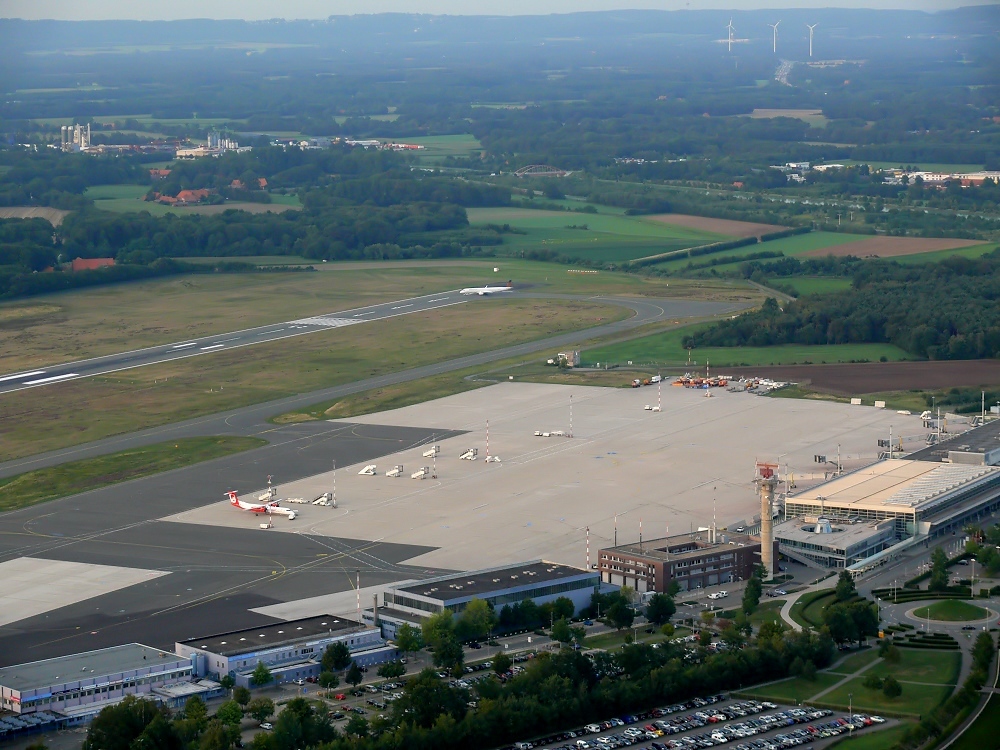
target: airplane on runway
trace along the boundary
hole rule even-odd
[[[259,514],[272,514],[285,515],[291,520],[295,518],[297,514],[295,510],[287,508],[280,507],[277,500],[272,502],[258,503],[250,503],[240,500],[236,491],[230,491],[224,494],[229,497],[231,505],[239,509]]]
[[[498,292],[505,292],[513,290],[512,281],[509,280],[505,286],[496,286],[474,287],[464,288],[460,290],[460,294],[465,295],[475,295],[484,296]]]

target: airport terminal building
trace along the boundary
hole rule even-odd
[[[0,709],[22,715],[39,714],[47,716],[54,714],[65,720],[87,720],[107,705],[113,705],[129,694],[160,699],[157,693],[159,689],[184,683],[191,684],[193,668],[189,658],[136,643],[132,643],[104,649],[0,668]]]
[[[190,639],[176,643],[176,652],[190,661],[197,675],[233,676],[237,684],[249,688],[251,676],[259,662],[266,665],[278,683],[319,676],[322,655],[328,646],[338,642],[344,642],[351,652],[352,659],[363,667],[397,659],[397,650],[385,642],[378,628],[360,625],[355,621],[330,615],[322,615],[243,630]]]
[[[383,594],[385,609],[378,610],[378,619],[387,637],[394,637],[396,628],[403,623],[418,624],[429,616],[447,608],[455,614],[461,613],[472,599],[486,600],[498,614],[505,605],[512,605],[531,598],[538,605],[564,597],[572,601],[577,611],[589,606],[592,594],[602,585],[597,572],[539,560],[517,564],[464,573],[451,574],[387,587]]]
[[[602,582],[616,586],[628,585],[640,593],[652,592],[665,593],[671,582],[676,582],[682,591],[692,590],[747,579],[760,562],[760,540],[753,537],[737,534],[720,534],[708,530],[698,532],[650,540],[642,543],[622,545],[599,550],[598,569]]]

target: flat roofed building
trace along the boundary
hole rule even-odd
[[[396,657],[396,650],[385,643],[379,629],[359,624],[355,621],[332,615],[323,615],[243,630],[190,639],[176,643],[177,654],[193,659],[196,675],[234,676],[237,685],[248,686],[251,674],[259,663],[264,663],[278,682],[318,676],[321,657],[328,645],[344,642],[360,667],[392,660]]]
[[[787,520],[774,527],[774,534],[781,552],[794,559],[805,557],[808,561],[827,568],[846,568],[872,556],[896,543],[894,519],[866,522],[833,522],[827,518],[802,517]]]
[[[785,503],[785,519],[803,516],[820,516],[836,520],[881,521],[893,519],[897,541],[920,534],[924,536],[950,532],[1000,506],[1000,468],[982,465],[968,465],[904,459],[889,459],[838,477],[787,499]]]
[[[457,615],[474,599],[486,600],[498,614],[504,605],[511,605],[530,598],[539,605],[563,597],[569,598],[579,610],[589,605],[592,593],[600,586],[600,578],[597,572],[539,560],[466,573],[452,574],[387,588],[383,595],[386,607],[422,618],[447,608]]]
[[[740,534],[721,534],[705,531],[650,540],[641,544],[628,544],[599,550],[598,567],[602,582],[616,586],[629,585],[639,593],[652,592],[665,593],[671,581],[676,581],[681,590],[692,590],[747,579],[760,561],[760,539]],[[775,543],[775,560],[777,557],[777,543]]]
[[[0,708],[20,714],[44,711],[79,717],[99,712],[104,706],[116,703],[128,695],[146,695],[159,688],[191,680],[193,668],[189,658],[137,643],[133,643],[104,649],[0,668]]]

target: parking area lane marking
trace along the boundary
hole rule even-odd
[[[24,385],[38,385],[71,378],[79,377],[78,373],[69,373],[67,374],[23,382]]]
[[[31,377],[44,374],[46,371],[42,370],[38,371],[27,372],[19,374],[2,377],[0,377],[0,382],[15,380],[17,379]]]

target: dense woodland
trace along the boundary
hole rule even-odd
[[[933,264],[907,266],[890,262],[844,262],[843,267],[854,266],[852,290],[808,297],[787,304],[782,310],[774,299],[769,299],[760,310],[738,316],[685,338],[685,346],[765,346],[789,344],[891,343],[916,356],[931,359],[968,359],[1000,357],[1000,250],[977,259],[952,258]],[[788,260],[760,264],[765,271],[772,265],[786,265]]]

